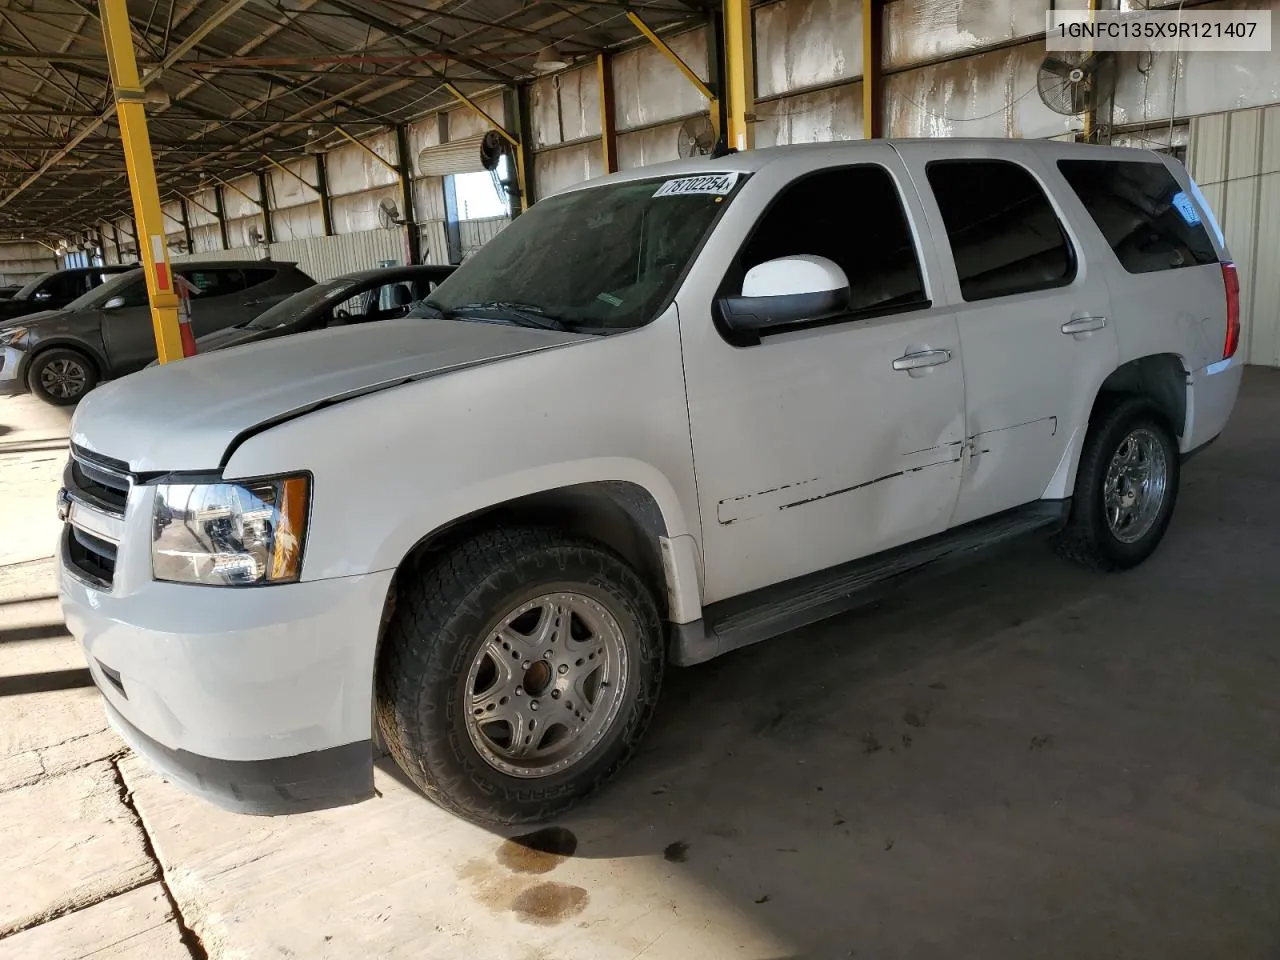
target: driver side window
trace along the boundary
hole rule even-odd
[[[120,291],[117,295],[123,299],[122,308],[149,306],[149,299],[145,281],[140,278]]]
[[[926,297],[915,243],[897,186],[887,170],[877,165],[860,165],[821,171],[798,178],[782,191],[761,218],[742,250],[723,290],[732,296],[740,293],[746,272],[755,266],[782,257],[805,254],[826,257],[841,267],[851,285],[850,313],[860,313],[924,302]]]

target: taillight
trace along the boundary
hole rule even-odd
[[[1222,359],[1232,358],[1238,350],[1241,333],[1240,316],[1240,285],[1237,269],[1233,262],[1223,261],[1221,265],[1226,295],[1226,333]]]

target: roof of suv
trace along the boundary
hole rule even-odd
[[[921,152],[933,154],[963,156],[966,148],[980,147],[998,152],[1006,150],[1012,153],[1028,150],[1053,156],[1090,157],[1094,159],[1159,159],[1159,155],[1147,150],[1050,140],[990,138],[888,138],[890,139],[833,141],[778,146],[733,153],[717,158],[705,156],[642,167],[573,185],[566,193],[611,182],[727,172],[754,173],[774,163],[786,161],[804,154],[832,153],[847,154],[854,160],[859,153],[889,145],[905,155]]]

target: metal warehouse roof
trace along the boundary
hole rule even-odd
[[[399,0],[128,0],[139,68],[158,101],[147,110],[162,195],[189,189],[210,176],[228,177],[263,167],[265,154],[279,161],[341,142],[338,125],[355,134],[420,117],[453,102],[446,80],[470,95],[530,76],[539,50],[551,43],[568,60],[636,39],[625,12],[635,10],[657,29],[706,15],[694,0],[434,0],[428,3]],[[0,238],[83,223],[128,203],[128,187],[110,91],[101,25],[95,0],[0,0]]]

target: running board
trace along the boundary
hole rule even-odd
[[[953,529],[933,537],[712,604],[703,608],[703,619],[688,624],[674,624],[669,661],[682,667],[700,663],[731,651],[806,626],[872,602],[920,575],[943,573],[972,561],[992,548],[1028,534],[1060,528],[1069,514],[1070,499],[1036,502]]]

